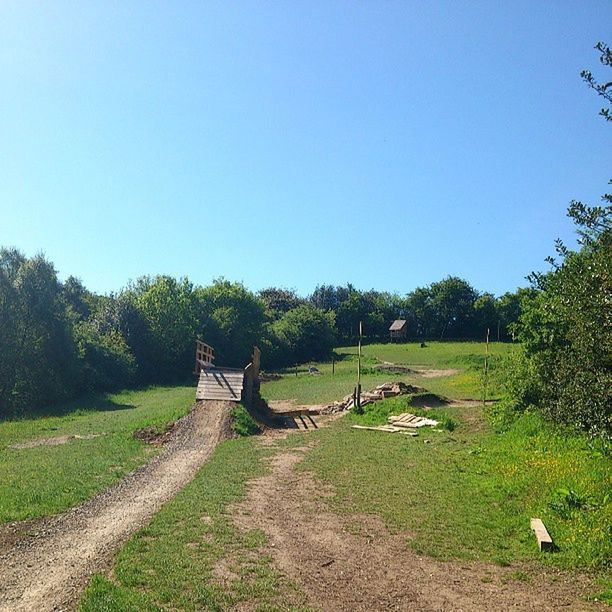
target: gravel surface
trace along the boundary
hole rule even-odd
[[[206,401],[196,403],[192,411],[177,423],[163,452],[148,464],[136,470],[112,487],[83,504],[55,517],[31,523],[29,532],[21,531],[16,525],[4,527],[0,532],[0,610],[13,612],[61,610],[73,609],[92,574],[109,569],[115,551],[138,529],[146,525],[163,504],[174,496],[193,478],[200,467],[210,456],[218,443],[231,435],[231,403]]]

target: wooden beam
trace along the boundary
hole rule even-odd
[[[538,518],[532,518],[530,522],[531,528],[534,532],[537,540],[540,551],[550,551],[554,550],[554,545],[552,539],[542,521]]]

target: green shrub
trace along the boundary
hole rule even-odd
[[[254,435],[260,432],[260,428],[246,409],[240,405],[235,408],[232,413],[233,421],[232,425],[234,432],[240,436],[249,436]]]

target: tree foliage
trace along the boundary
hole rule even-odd
[[[590,239],[578,252],[569,251],[561,244],[557,244],[557,252],[561,260],[548,274],[534,274],[531,278],[538,292],[532,299],[526,301],[517,327],[527,363],[520,379],[525,395],[514,393],[519,405],[535,404],[548,418],[594,432],[612,432],[611,397],[612,380],[612,234],[609,228]],[[609,224],[612,211],[606,210],[599,215],[601,223]],[[581,219],[570,210],[570,214],[581,229]]]
[[[249,362],[254,345],[261,347],[263,367],[279,367],[328,358],[335,343],[354,343],[361,321],[368,339],[388,339],[388,327],[395,318],[407,318],[412,338],[429,337],[484,338],[484,326],[491,326],[502,317],[501,302],[489,294],[479,294],[464,280],[452,277],[416,290],[404,297],[388,292],[358,290],[350,284],[342,287],[321,284],[307,300],[286,289],[269,288],[254,294],[241,284],[218,279],[209,287],[194,286],[188,279],[178,279],[168,276],[142,277],[116,294],[97,295],[89,291],[77,278],[69,277],[61,284],[51,263],[41,255],[29,259],[16,250],[0,250],[0,416],[41,410],[44,406],[86,392],[144,384],[177,382],[188,378],[193,369],[195,339],[201,339],[214,347],[217,365],[243,367]],[[521,308],[506,309],[502,335]]]
[[[516,328],[524,349],[522,360],[514,370],[511,392],[519,407],[534,405],[551,419],[596,433],[612,434],[612,215],[611,196],[605,193],[602,198],[604,205],[590,206],[572,200],[567,215],[574,220],[579,238],[580,249],[572,252],[559,239],[556,243],[557,258],[548,257],[552,269],[546,273],[533,273],[530,277],[536,293],[523,301],[523,307]],[[592,88],[609,101],[612,83],[599,84],[588,71],[583,71],[582,76]],[[608,46],[598,42],[596,48],[601,54],[600,60],[605,66],[612,67],[612,55]],[[601,113],[606,120],[611,120],[609,109],[602,109]]]
[[[329,311],[325,312],[317,309],[309,304],[303,304],[287,312],[273,325],[273,332],[277,342],[279,352],[278,361],[286,363],[300,363],[310,361],[324,360],[330,357],[335,343],[335,318],[333,312]]]

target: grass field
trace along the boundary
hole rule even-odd
[[[269,557],[257,553],[265,536],[259,529],[240,533],[232,522],[228,506],[243,495],[245,482],[263,473],[265,451],[257,447],[253,438],[240,438],[221,443],[210,461],[205,464],[194,480],[159,512],[148,527],[138,532],[119,553],[114,568],[112,581],[103,576],[95,576],[81,601],[80,612],[109,612],[175,610],[201,610],[222,611],[237,605],[239,609],[276,610],[303,610],[304,598],[297,587],[273,568]]]
[[[485,344],[473,342],[431,342],[423,349],[417,344],[372,344],[363,347],[362,373],[362,388],[366,390],[386,380],[399,380],[424,387],[437,394],[457,399],[480,399],[482,395],[482,375],[485,353]],[[297,368],[298,375],[292,370],[284,370],[282,379],[262,384],[262,394],[267,400],[293,399],[298,403],[313,404],[330,402],[351,393],[356,383],[357,373],[357,347],[345,347],[336,349],[337,359],[333,375],[331,362],[308,364]],[[422,366],[443,369],[456,369],[461,371],[453,376],[427,378],[412,374],[396,374],[375,371],[373,366],[384,361],[409,366]],[[512,345],[504,343],[490,343],[490,364],[489,397],[496,397],[500,395],[499,365],[501,358],[513,349]],[[315,365],[322,373],[321,377],[308,375],[308,365]]]
[[[446,408],[428,412],[427,416],[452,424],[451,431],[421,430],[417,438],[351,429],[349,425],[384,423],[388,414],[414,411],[406,398],[396,398],[368,406],[364,415],[350,414],[329,428],[316,432],[320,442],[301,465],[335,488],[334,508],[343,513],[366,512],[381,515],[392,529],[410,532],[410,545],[419,552],[436,557],[477,559],[505,564],[519,560],[531,560],[567,568],[604,570],[612,557],[612,505],[609,500],[610,462],[603,457],[603,447],[582,437],[552,431],[535,415],[522,416],[504,433],[495,433],[481,420],[479,407]],[[559,548],[555,554],[542,556],[538,553],[529,524],[533,515],[543,519]]]
[[[427,412],[442,422],[442,431],[420,431],[418,438],[351,429],[350,425],[384,423],[389,414],[417,410],[403,396],[368,406],[364,415],[349,414],[317,432],[291,434],[283,444],[302,446],[306,437],[314,445],[299,468],[310,472],[335,492],[328,502],[338,514],[378,514],[392,531],[406,534],[409,545],[420,553],[446,559],[474,559],[517,567],[517,579],[525,580],[548,565],[601,577],[611,568],[612,506],[608,490],[612,475],[609,446],[553,429],[534,415],[523,415],[502,432],[495,431],[477,406],[451,406]],[[222,610],[233,606],[259,610],[305,610],[305,598],[299,587],[281,575],[260,548],[266,537],[262,531],[239,532],[231,521],[231,504],[243,496],[246,482],[265,472],[268,459],[274,448],[258,446],[256,436],[222,442],[191,484],[161,509],[149,526],[135,534],[118,554],[111,576],[95,576],[81,602],[81,610]],[[135,430],[151,425],[160,429],[187,412],[194,399],[192,386],[132,391],[86,399],[59,408],[56,416],[0,424],[0,522],[14,521],[57,513],[90,497],[151,457],[155,449],[132,438]],[[424,350],[415,345],[369,345],[364,348],[364,389],[390,379],[404,380],[453,399],[479,398],[484,345],[476,343],[432,343]],[[331,374],[331,363],[315,364],[324,374],[310,377],[307,364],[261,387],[266,399],[294,399],[299,403],[330,402],[351,392],[356,378],[355,346],[337,349],[336,373]],[[380,361],[461,371],[451,376],[436,378],[375,372],[372,367]],[[543,519],[558,546],[557,553],[539,555],[528,521],[533,515]],[[70,440],[64,445],[11,449],[10,445],[46,438],[95,434],[99,437]],[[499,393],[499,360],[512,346],[492,344],[492,393]],[[246,433],[253,429],[245,414],[236,414],[235,430]],[[610,599],[610,581],[603,585],[599,599]]]
[[[147,426],[162,427],[187,413],[194,400],[194,389],[190,387],[158,387],[140,391],[129,391],[86,398],[56,408],[58,415],[26,420],[0,422],[0,523],[35,518],[60,512],[81,502],[107,487],[150,458],[156,449],[133,438],[133,432]],[[73,435],[98,437],[68,440],[65,444],[35,446],[31,448],[11,449],[11,445],[32,441]]]

